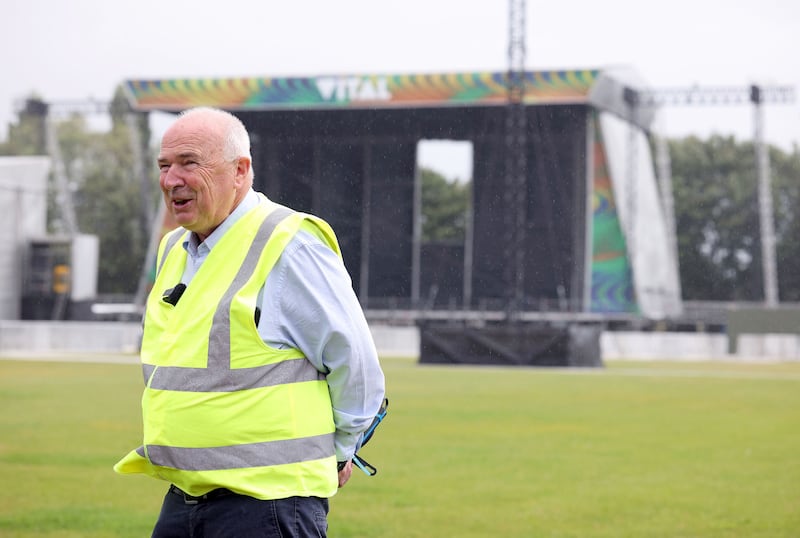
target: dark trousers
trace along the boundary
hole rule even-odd
[[[327,532],[328,499],[314,497],[294,497],[276,500],[260,500],[218,489],[203,498],[194,498],[185,495],[173,485],[165,496],[161,511],[152,534],[152,538],[258,538],[326,538]]]

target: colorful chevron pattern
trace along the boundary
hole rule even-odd
[[[607,161],[600,128],[595,129],[593,196],[591,283],[591,311],[598,313],[634,313],[638,311],[635,295],[631,268],[627,254],[626,243],[617,214],[613,191],[607,167]]]
[[[357,75],[281,78],[234,78],[127,80],[124,85],[134,108],[141,110],[180,110],[196,106],[212,106],[234,110],[256,109],[345,108],[450,105],[473,105],[502,104],[507,100],[506,72],[476,72],[472,73],[385,75]],[[530,71],[525,74],[525,102],[532,104],[573,103],[585,102],[592,86],[599,74],[599,70],[556,70],[552,71]]]

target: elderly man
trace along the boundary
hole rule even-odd
[[[144,442],[114,466],[118,473],[144,473],[171,483],[152,536],[301,537],[327,535],[328,498],[350,479],[353,457],[384,398],[384,379],[371,335],[342,260],[335,234],[323,220],[276,204],[254,190],[249,135],[237,117],[218,109],[198,108],[183,113],[164,135],[158,159],[164,201],[179,228],[165,236],[159,248],[156,279],[146,306],[141,354],[145,385],[142,401]]]

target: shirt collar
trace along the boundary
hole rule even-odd
[[[251,188],[239,204],[229,216],[201,243],[194,232],[190,233],[188,239],[183,242],[183,247],[190,255],[195,256],[201,251],[209,252],[229,229],[244,215],[250,210],[258,205],[260,201],[258,194]]]

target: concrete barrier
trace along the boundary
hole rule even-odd
[[[754,361],[800,361],[800,336],[783,334],[742,334],[738,336],[738,345],[736,354],[727,353],[727,335],[715,333],[698,333],[604,331],[600,338],[602,360],[626,359],[635,360],[731,360]],[[63,322],[0,320],[0,356],[63,353],[77,354],[116,353],[136,353],[139,345],[141,326],[139,322]],[[383,357],[419,357],[420,349],[419,329],[414,326],[396,326],[376,324],[370,326],[379,354]]]
[[[727,339],[724,334],[704,333],[651,332],[606,331],[601,336],[601,350],[604,359],[663,360],[710,360],[728,358],[727,347]]]
[[[6,354],[39,352],[44,353],[54,352],[87,353],[133,353],[138,350],[142,325],[137,322],[81,322],[59,321],[29,321],[1,320],[0,325],[0,353]]]
[[[12,355],[40,353],[45,354],[64,352],[72,354],[79,353],[136,353],[139,347],[141,334],[141,324],[137,322],[77,322],[0,320],[0,355]],[[374,325],[371,330],[381,357],[416,357],[419,353],[419,333],[415,327],[401,327]]]
[[[728,351],[735,354],[739,353],[739,344],[747,340],[752,347],[748,352],[758,352],[762,350],[768,353],[793,353],[796,357],[796,349],[792,350],[785,347],[791,340],[791,336],[800,335],[800,309],[795,305],[783,305],[779,308],[768,308],[761,306],[755,306],[732,308],[727,311],[727,317]],[[767,335],[762,343],[752,337],[755,335]]]

